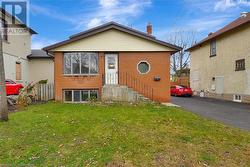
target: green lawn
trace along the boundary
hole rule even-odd
[[[200,117],[177,108],[157,105],[139,105],[135,106],[118,104],[109,105],[93,104],[86,105],[80,104],[64,104],[51,102],[47,104],[31,106],[21,112],[10,114],[10,118],[9,122],[0,122],[0,164],[10,164],[15,165],[32,164],[36,166],[130,166],[203,166],[207,165],[212,166],[246,166],[250,165],[250,133],[231,128],[215,122],[204,119]]]

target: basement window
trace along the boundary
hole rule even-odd
[[[240,95],[234,95],[234,97],[233,101],[238,102],[242,102],[242,96]]]
[[[90,100],[93,100],[98,99],[98,90],[65,90],[63,91],[64,93],[64,101],[67,102],[76,102],[74,103],[86,102]]]

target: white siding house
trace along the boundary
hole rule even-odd
[[[3,9],[0,8],[0,15],[2,22],[0,23],[1,27],[1,32],[3,47],[3,52],[5,75],[5,79],[10,79],[18,83],[23,83],[21,84],[26,85],[30,82],[37,82],[41,80],[48,80],[48,83],[54,83],[54,61],[52,56],[41,50],[31,50],[31,39],[32,35],[37,34],[35,31],[27,27],[26,25],[21,27],[20,25],[13,27],[7,23],[11,23],[12,16],[5,11],[5,17],[2,16]],[[19,30],[25,30],[20,33],[14,33],[13,29],[14,30],[18,30],[20,28]],[[16,21],[20,23],[17,19]]]
[[[28,30],[27,31],[22,33],[18,33],[14,34],[15,33],[11,32],[12,29],[8,25],[8,23],[11,23],[11,15],[6,12],[5,17],[6,18],[2,18],[3,14],[2,16],[3,9],[1,9],[0,16],[2,21],[0,25],[1,25],[2,34],[3,50],[4,65],[5,71],[5,75],[6,79],[10,79],[19,83],[27,84],[30,80],[29,75],[29,68],[27,56],[31,54],[31,37],[33,34],[37,34],[35,31],[27,27],[24,27]],[[24,28],[22,27],[15,27],[18,28]]]

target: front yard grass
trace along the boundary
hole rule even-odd
[[[38,166],[207,166],[249,166],[250,162],[250,133],[228,127],[214,121],[210,121],[193,114],[174,107],[168,107],[157,105],[142,104],[136,106],[120,104],[105,105],[101,104],[65,104],[50,102],[51,103],[31,106],[21,112],[10,114],[10,118],[9,122],[0,122],[0,164],[23,165],[27,164]]]

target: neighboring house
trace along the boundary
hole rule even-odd
[[[102,98],[103,86],[110,86],[110,90],[112,90],[112,86],[122,87],[127,86],[131,89],[136,91],[148,98],[162,102],[170,102],[170,55],[177,52],[182,49],[177,46],[158,40],[152,35],[152,27],[150,24],[147,28],[147,34],[113,22],[111,22],[97,27],[72,36],[68,39],[59,43],[44,48],[44,50],[54,53],[55,69],[55,100],[70,102],[83,102],[90,98],[95,97]],[[109,95],[119,96],[122,92],[110,92]]]
[[[1,25],[3,45],[3,54],[4,58],[5,78],[10,79],[19,83],[26,85],[30,82],[37,82],[41,80],[48,80],[49,84],[54,82],[54,67],[53,56],[49,55],[43,50],[31,50],[31,39],[32,35],[37,34],[35,31],[25,25],[14,25],[16,26],[11,25],[12,21],[12,15],[0,8]],[[16,23],[22,24],[19,20],[14,17]],[[5,19],[2,18],[2,12],[5,12]],[[20,31],[22,33],[13,33],[16,31]]]
[[[30,55],[26,56],[29,60],[29,70],[30,68],[29,74],[29,78],[32,80],[30,81],[37,82],[43,80],[48,80],[48,83],[54,83],[54,57],[51,55],[42,50],[32,50]]]
[[[190,81],[191,83],[191,87],[198,93],[202,91],[205,91],[205,96],[230,100],[241,102],[250,102],[250,13],[242,13],[240,17],[234,21],[214,33],[210,33],[207,38],[204,39],[188,49],[191,55],[191,77]]]
[[[10,79],[15,81],[19,83],[27,84],[30,80],[29,79],[29,69],[27,55],[31,55],[31,37],[33,34],[37,34],[35,31],[25,26],[15,27],[14,28],[26,28],[27,32],[22,33],[18,34],[13,34],[12,29],[14,31],[13,27],[9,27],[9,25],[12,21],[12,17],[9,13],[5,12],[5,21],[2,17],[2,12],[5,11],[1,8],[0,7],[1,27],[2,33],[3,47],[4,65],[5,71],[5,75],[6,79]],[[20,23],[20,21],[16,19],[14,21]]]

